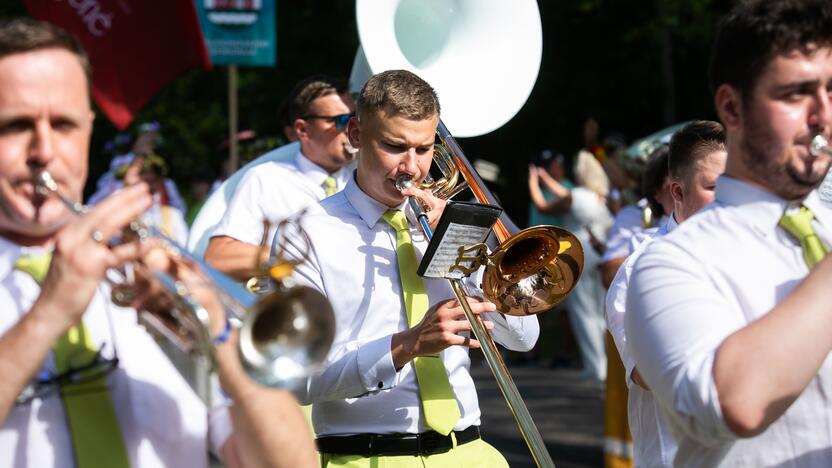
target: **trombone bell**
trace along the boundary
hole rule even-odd
[[[495,304],[500,312],[510,315],[524,316],[547,311],[564,300],[573,289],[581,274],[583,262],[583,250],[581,244],[571,232],[555,226],[537,226],[521,231],[500,244],[499,248],[489,257],[489,265],[483,275],[482,289],[486,297]]]

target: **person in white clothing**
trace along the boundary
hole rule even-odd
[[[286,111],[300,145],[299,152],[289,161],[272,161],[257,165],[248,170],[238,185],[221,221],[213,230],[205,255],[206,261],[215,268],[241,281],[249,280],[256,275],[259,255],[258,247],[265,234],[267,245],[271,246],[275,224],[343,188],[349,177],[356,150],[350,145],[345,132],[347,124],[353,113],[353,104],[346,83],[324,76],[313,76],[299,83],[291,93]],[[264,221],[272,222],[272,230],[264,234]]]
[[[832,379],[831,348],[832,258],[828,254],[832,239],[832,210],[819,199],[817,189],[830,167],[829,155],[814,156],[808,144],[817,134],[829,138],[832,127],[832,4],[826,0],[742,1],[721,22],[713,49],[711,75],[716,111],[727,132],[726,173],[718,179],[714,202],[666,236],[651,243],[637,262],[631,276],[624,321],[628,349],[679,444],[673,464],[677,466],[781,466],[826,467],[832,463],[832,424],[829,386]]]
[[[73,214],[56,196],[44,196],[35,190],[35,182],[44,170],[53,176],[60,193],[71,202],[80,202],[88,166],[88,152],[94,116],[90,101],[90,71],[88,58],[75,38],[52,25],[22,18],[0,21],[0,277],[0,468],[100,466],[117,467],[209,466],[208,446],[231,466],[314,466],[315,452],[296,402],[288,392],[263,389],[245,376],[234,346],[234,333],[227,343],[216,342],[220,381],[233,404],[208,411],[146,331],[137,324],[135,311],[114,305],[105,277],[110,269],[133,261],[174,274],[206,305],[214,336],[226,336],[225,313],[215,296],[186,264],[177,269],[164,251],[138,241],[115,244],[108,243],[152,204],[147,184],[141,183],[122,189],[81,215]],[[140,293],[137,299],[146,306],[148,295]],[[143,293],[153,288],[141,282]],[[272,417],[282,421],[276,428]]]
[[[580,280],[566,301],[571,325],[579,346],[583,367],[582,376],[598,384],[605,380],[607,367],[604,339],[605,335],[604,308],[604,288],[601,282],[599,267],[607,234],[612,224],[612,218],[606,206],[606,199],[609,189],[609,181],[601,165],[589,151],[579,151],[573,170],[577,186],[569,190],[538,167],[529,167],[529,192],[536,207],[543,213],[563,213],[563,227],[575,234],[584,247],[584,270]],[[544,183],[557,198],[547,202],[543,197],[539,182]]]
[[[322,369],[309,379],[307,388],[298,395],[302,402],[314,404],[312,417],[324,466],[359,458],[386,466],[432,466],[436,463],[455,463],[459,466],[507,466],[501,454],[479,438],[480,413],[467,350],[480,344],[468,335],[470,328],[447,280],[421,279],[426,295],[423,309],[410,311],[414,291],[406,292],[405,277],[415,276],[415,270],[399,273],[403,260],[397,254],[398,235],[385,216],[406,216],[410,226],[400,228],[412,239],[399,254],[422,258],[428,243],[407,204],[406,197],[416,197],[425,206],[432,226],[438,221],[445,203],[425,190],[411,188],[400,192],[395,185],[396,178],[404,174],[421,181],[429,173],[439,115],[439,102],[433,89],[416,75],[400,69],[373,75],[363,87],[357,101],[357,117],[350,121],[348,134],[353,145],[361,150],[357,170],[341,192],[310,209],[302,221],[311,241],[310,259],[296,268],[295,280],[323,292],[332,302],[337,322],[335,341]],[[502,316],[491,302],[469,297],[472,310],[483,316],[496,341],[511,349],[523,351],[533,348],[539,333],[537,318]],[[450,385],[449,412],[458,412],[440,433],[429,419],[420,396],[431,383],[416,379],[420,364],[439,357],[440,378]],[[409,326],[410,312],[424,318]],[[477,278],[470,278],[467,287],[476,291]]]
[[[624,317],[628,312],[625,306],[629,282],[633,267],[642,253],[652,240],[665,235],[713,200],[717,177],[723,172],[725,164],[725,133],[721,124],[710,121],[694,121],[676,132],[669,145],[668,167],[670,182],[670,192],[673,198],[674,207],[664,226],[641,242],[627,258],[613,280],[606,297],[606,309],[607,325],[625,368],[625,379],[628,389],[628,421],[633,440],[634,464],[640,467],[672,467],[676,446],[669,429],[661,416],[656,403],[640,376],[632,357],[627,348],[627,337],[624,330]]]

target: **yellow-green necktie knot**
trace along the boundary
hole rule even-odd
[[[428,427],[444,435],[450,434],[460,417],[460,411],[443,362],[439,356],[421,356],[413,359],[413,367],[417,379],[425,421]],[[412,327],[421,322],[429,306],[429,302],[422,279],[417,274],[418,263],[412,243],[407,218],[401,210],[390,210],[383,215],[383,219],[396,231],[396,249],[399,274],[404,302],[408,320],[408,326]]]
[[[810,270],[827,255],[828,250],[821,240],[812,226],[813,214],[809,208],[805,206],[801,206],[799,210],[795,212],[783,215],[778,224],[787,232],[800,242],[803,252],[804,259]]]
[[[337,186],[337,182],[335,178],[331,176],[327,176],[322,185],[325,191],[327,197],[335,194],[338,190]]]
[[[408,230],[409,227],[407,219],[403,212],[399,210],[388,210],[383,216],[383,218],[397,233],[404,230]]]

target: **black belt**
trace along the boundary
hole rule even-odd
[[[454,446],[450,435],[445,436],[433,431],[416,434],[361,434],[349,436],[333,436],[321,437],[316,439],[318,450],[322,453],[345,455],[361,455],[365,456],[384,455],[427,455],[447,452]],[[480,438],[479,426],[471,426],[462,431],[454,431],[458,446]]]

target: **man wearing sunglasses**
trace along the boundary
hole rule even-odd
[[[293,135],[298,141],[294,157],[287,161],[270,161],[254,166],[244,174],[221,220],[213,232],[205,254],[206,261],[217,269],[242,281],[249,280],[257,275],[258,244],[263,240],[265,219],[274,224],[335,193],[344,187],[351,173],[351,164],[357,152],[349,143],[345,130],[353,112],[353,103],[345,83],[325,76],[313,76],[299,83],[288,98],[286,111]],[[274,235],[273,229],[265,235],[269,246]]]
[[[0,467],[85,467],[208,467],[208,445],[224,455],[227,466],[315,466],[315,449],[296,403],[287,392],[264,389],[245,377],[234,346],[234,332],[225,333],[224,311],[215,296],[186,264],[177,269],[176,276],[208,310],[216,346],[219,378],[227,395],[235,401],[228,407],[213,408],[210,413],[143,327],[137,325],[135,309],[114,305],[106,278],[117,267],[156,255],[154,264],[173,274],[167,254],[138,241],[115,245],[108,242],[151,206],[152,200],[145,182],[126,187],[77,216],[55,196],[46,196],[35,190],[35,181],[48,171],[62,196],[72,202],[80,202],[88,168],[88,153],[94,117],[90,101],[90,69],[87,57],[76,39],[55,27],[29,19],[0,20]],[[136,298],[146,297],[152,288],[143,284]]]

